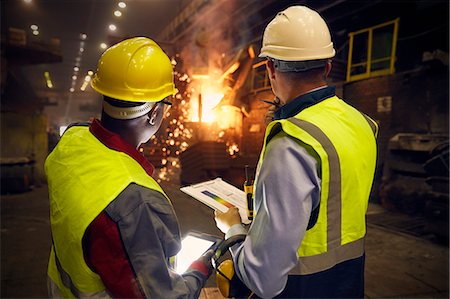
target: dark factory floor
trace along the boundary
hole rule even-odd
[[[366,247],[366,283],[365,294],[367,298],[449,298],[449,263],[448,246],[438,244],[426,236],[417,236],[398,229],[400,226],[387,226],[382,224],[387,222],[378,220],[388,213],[375,203],[369,206],[368,229]],[[1,298],[46,298],[46,274],[47,260],[51,243],[49,227],[47,189],[45,185],[27,193],[1,196]],[[172,200],[179,219],[182,231],[195,230],[215,234],[221,234],[215,227],[212,210],[179,191],[179,185],[166,183],[162,186]],[[209,279],[207,287],[214,287],[214,279]]]

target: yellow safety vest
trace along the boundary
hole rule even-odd
[[[153,178],[148,175],[139,163],[125,153],[109,149],[90,133],[88,127],[75,126],[66,131],[57,146],[48,157],[45,163],[45,169],[48,183],[50,202],[50,216],[53,244],[48,267],[48,274],[62,292],[64,297],[85,297],[106,290],[99,276],[91,270],[85,262],[83,255],[82,239],[88,226],[131,182],[158,191],[169,200],[161,188]]]
[[[321,178],[321,189],[319,211],[317,221],[313,227],[307,231],[298,250],[299,261],[298,265],[290,274],[310,274],[328,269],[341,262],[362,256],[364,252],[364,237],[366,232],[365,215],[375,171],[377,150],[376,143],[376,138],[378,127],[374,121],[337,97],[333,96],[303,110],[294,117],[271,122],[267,127],[263,147],[260,158],[259,167],[263,161],[266,147],[271,138],[277,131],[272,129],[277,127],[300,142],[307,147],[312,149],[319,160],[319,171]]]

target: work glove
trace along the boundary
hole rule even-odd
[[[274,97],[276,98],[272,101],[277,105],[270,105],[270,108],[269,106],[268,110],[265,115],[264,121],[266,125],[266,126],[271,122],[274,120],[274,114],[276,110],[278,110],[281,105],[280,100],[278,97]]]
[[[186,272],[193,271],[197,271],[199,272],[207,278],[211,275],[213,269],[212,262],[212,258],[214,255],[214,250],[210,249],[203,253],[201,257],[194,261],[189,267]]]

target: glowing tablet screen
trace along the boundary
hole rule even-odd
[[[214,243],[213,241],[202,239],[191,235],[187,235],[182,241],[182,247],[180,251],[177,255],[176,261],[176,265],[175,269],[177,273],[181,274],[181,273],[185,272],[192,262],[199,258],[203,253],[211,247]]]

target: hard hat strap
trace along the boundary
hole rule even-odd
[[[306,71],[312,69],[320,68],[325,66],[327,62],[327,60],[322,60],[300,61],[287,61],[270,58],[270,59],[274,64],[275,69],[280,72],[301,72]]]
[[[103,101],[103,109],[106,114],[114,118],[119,119],[133,119],[144,115],[150,112],[153,107],[156,103],[154,102],[146,102],[141,105],[132,107],[117,107],[112,105],[105,101]]]

